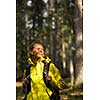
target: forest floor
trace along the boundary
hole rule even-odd
[[[83,89],[81,88],[66,88],[68,89],[64,89],[59,91],[60,93],[61,100],[83,100]],[[24,94],[23,93],[22,86],[22,82],[16,82],[16,100],[23,100]]]

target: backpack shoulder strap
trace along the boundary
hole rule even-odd
[[[60,100],[59,91],[52,87],[50,83],[48,82],[50,81],[46,81],[46,77],[48,74],[51,61],[48,63],[43,62],[44,64],[43,79],[46,85],[53,93],[53,94],[50,98],[50,100]]]
[[[26,69],[26,78],[30,77],[30,69],[31,65],[29,64],[27,64]]]
[[[43,61],[44,65],[44,69],[43,73],[45,77],[48,75],[50,65],[51,61],[48,63],[47,63]]]
[[[25,84],[26,84],[24,88],[24,91],[26,95],[28,94],[31,89],[31,83],[30,85],[31,81],[30,74],[30,69],[31,65],[29,64],[27,64],[26,69],[26,75]]]

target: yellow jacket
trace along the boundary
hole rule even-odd
[[[27,95],[27,100],[51,100],[48,98],[52,95],[52,91],[47,87],[46,86],[44,82],[43,77],[44,63],[41,61],[45,59],[44,58],[40,58],[37,62],[36,66],[29,57],[28,62],[30,65],[31,63],[30,71],[31,85],[31,90]],[[65,88],[66,84],[65,83],[61,77],[59,71],[53,63],[50,63],[50,65],[48,75],[52,77],[52,80],[50,82],[51,85],[56,88],[61,89]],[[44,60],[48,63],[52,60],[47,57],[48,58]]]

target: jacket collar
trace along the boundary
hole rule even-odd
[[[42,57],[36,62],[40,62],[45,61],[47,63],[48,63],[52,60],[50,58],[46,56],[45,58],[43,57]],[[32,58],[28,58],[28,62],[31,66],[31,64],[34,65],[35,65],[33,61],[30,59]]]

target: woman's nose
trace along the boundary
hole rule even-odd
[[[41,52],[43,52],[43,49],[38,50]]]

